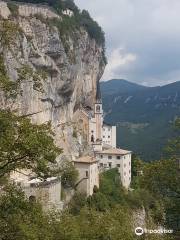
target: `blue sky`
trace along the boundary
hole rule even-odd
[[[93,17],[102,27],[106,35],[106,43],[108,62],[105,72],[102,79],[105,81],[114,78],[122,78],[130,81],[149,86],[163,85],[180,80],[180,6],[180,0],[75,0],[75,2],[79,8],[88,10]]]

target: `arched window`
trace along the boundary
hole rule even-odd
[[[29,197],[29,201],[32,202],[36,202],[36,197],[32,195],[30,196]]]
[[[94,137],[95,136],[91,135],[91,142],[94,142]]]
[[[100,105],[97,105],[96,108],[96,112],[100,112]]]

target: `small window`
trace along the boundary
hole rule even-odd
[[[104,167],[107,167],[107,164],[104,164]]]
[[[119,160],[120,160],[120,156],[115,157]]]
[[[112,156],[108,156],[108,159],[112,159]]]
[[[88,171],[86,171],[86,172],[86,176],[88,179],[89,175]]]
[[[110,129],[112,128],[108,128],[108,131],[112,130]]]
[[[102,137],[105,138],[105,136]]]
[[[107,137],[110,138],[110,136]]]
[[[126,176],[126,172],[124,172],[124,176]]]
[[[120,168],[120,164],[117,164],[117,167]]]
[[[100,112],[100,106],[98,104],[96,107],[96,111],[99,112]]]
[[[130,169],[129,171],[129,175],[131,173]]]
[[[103,167],[103,163],[100,163],[100,167]]]
[[[130,161],[129,163],[129,167],[131,165]]]
[[[103,155],[100,155],[100,158],[103,159]]]
[[[108,163],[110,169],[111,167],[112,169],[112,163]]]

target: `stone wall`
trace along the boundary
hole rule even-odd
[[[63,208],[63,204],[61,200],[61,182],[60,180],[56,180],[54,181],[47,182],[32,184],[29,185],[31,186],[27,186],[23,187],[23,189],[27,198],[31,200],[32,199],[34,199],[38,201],[42,204],[43,208],[45,211],[53,209],[61,210]]]

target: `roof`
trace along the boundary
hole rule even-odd
[[[110,148],[112,149],[108,149],[98,152],[100,154],[104,154],[119,155],[124,155],[132,153],[130,152],[132,151],[125,150],[118,148]]]
[[[85,163],[90,164],[95,163],[99,160],[97,160],[93,157],[89,156],[84,156],[79,158],[75,160],[74,161],[74,162],[79,163]]]

